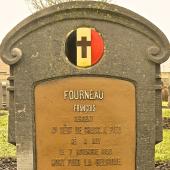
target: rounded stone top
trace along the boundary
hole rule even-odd
[[[138,31],[142,33],[153,41],[155,42],[155,46],[149,47],[147,51],[148,55],[148,59],[156,63],[160,64],[164,62],[169,58],[170,52],[170,47],[169,42],[165,35],[153,24],[146,19],[135,13],[129,10],[119,6],[102,2],[88,1],[73,1],[71,2],[67,2],[52,6],[48,8],[42,10],[30,16],[20,23],[9,32],[2,42],[0,48],[0,56],[4,62],[10,65],[17,63],[21,59],[23,54],[21,49],[14,46],[21,38],[26,36],[31,32],[39,28],[52,23],[59,21],[73,19],[94,19],[116,23],[120,24]],[[89,15],[89,12],[93,12],[91,13],[95,15]]]

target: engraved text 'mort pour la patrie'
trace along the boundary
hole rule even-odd
[[[100,90],[65,90],[64,93],[64,99],[67,100],[67,99],[70,100],[103,100],[104,98],[104,91]]]

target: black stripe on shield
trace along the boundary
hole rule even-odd
[[[65,51],[66,55],[71,63],[75,65],[77,65],[77,49],[76,45],[77,41],[76,43],[77,39],[77,31],[73,31],[68,37],[65,44]]]

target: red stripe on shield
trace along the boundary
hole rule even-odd
[[[91,30],[91,51],[92,49],[91,54],[92,54],[91,58],[92,56],[91,60],[92,58],[91,63],[92,65],[96,64],[101,58],[103,54],[104,50],[104,43],[102,38],[99,33],[94,30]]]

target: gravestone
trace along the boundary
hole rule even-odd
[[[170,95],[168,95],[168,106],[170,109]],[[170,85],[168,88],[168,94],[170,94]]]
[[[3,41],[0,48],[0,55],[5,63],[10,64],[10,85],[9,89],[10,93],[9,141],[10,142],[17,145],[17,162],[18,170],[74,170],[89,170],[93,169],[100,170],[154,170],[154,152],[155,144],[162,140],[161,111],[161,89],[160,64],[167,60],[170,54],[169,47],[169,43],[165,36],[158,28],[148,21],[140,16],[126,9],[117,6],[99,2],[70,2],[54,6],[41,11],[28,18],[15,27],[6,37]]]
[[[162,89],[162,101],[168,101],[169,91],[167,86],[163,86]]]
[[[2,88],[2,83],[0,81],[0,109],[3,109],[2,102],[3,101],[2,94],[3,93]]]
[[[6,81],[1,81],[0,84],[0,109],[5,110],[3,109],[8,109],[9,103],[9,96],[7,88],[8,88],[8,82]]]

